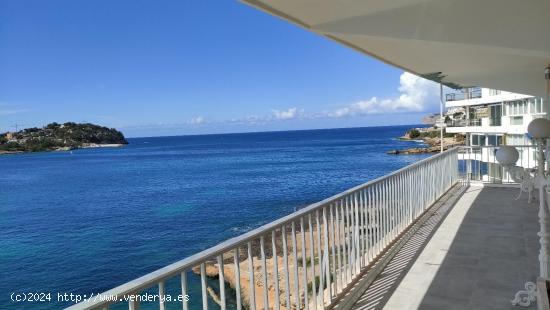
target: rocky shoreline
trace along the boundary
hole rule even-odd
[[[84,144],[80,146],[74,147],[66,146],[62,147],[58,147],[54,149],[48,150],[47,151],[59,152],[64,151],[69,151],[78,149],[95,148],[111,148],[122,147],[125,145],[123,144],[104,144],[91,143],[87,144]],[[24,153],[28,153],[28,151],[12,151],[0,150],[0,155],[20,154]]]
[[[411,131],[416,130],[418,133],[418,129],[412,129],[408,131],[405,135],[399,138],[400,140],[407,141],[417,141],[419,140],[429,146],[426,147],[419,147],[403,149],[399,150],[400,149],[391,150],[386,152],[387,154],[398,155],[411,155],[418,154],[435,153],[440,152],[441,148],[441,138],[439,137],[440,133],[439,129],[433,128],[425,129],[423,130],[424,137],[413,135],[411,135]],[[452,136],[445,134],[442,142],[443,144],[443,149],[446,150],[456,146],[464,145],[465,141],[464,136],[460,134],[456,134]]]

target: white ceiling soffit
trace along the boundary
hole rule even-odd
[[[544,78],[544,68],[550,64],[550,0],[390,0],[241,0],[246,3],[366,54],[403,69],[437,81],[442,77],[444,83],[450,86],[480,86],[545,97],[547,87]]]

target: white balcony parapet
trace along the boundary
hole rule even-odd
[[[220,282],[219,303],[221,309],[225,310],[227,293],[223,284],[228,275],[233,275],[237,309],[241,310],[244,305],[249,309],[264,308],[285,309],[323,309],[334,304],[352,285],[360,277],[370,272],[370,268],[397,239],[436,201],[459,181],[458,149],[454,148],[428,158],[319,202],[315,203],[289,215],[124,284],[103,293],[98,297],[73,305],[67,309],[106,309],[126,298],[129,309],[139,309],[139,301],[135,297],[156,287],[159,297],[166,294],[168,280],[180,280],[180,294],[189,295],[189,279],[193,267],[200,271],[201,299],[194,296],[188,301],[182,300],[179,306],[183,309],[189,309],[191,301],[202,305],[203,310],[208,310],[207,265],[217,268]],[[167,308],[167,302],[157,301],[159,309]],[[246,293],[243,286],[249,286]],[[248,292],[248,299],[243,297]]]

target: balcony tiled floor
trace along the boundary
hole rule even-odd
[[[525,193],[519,201],[514,200],[518,192],[518,188],[469,187],[438,227],[422,229],[400,251],[355,305],[353,309],[389,309],[393,310],[414,309],[517,309],[522,307],[513,307],[510,302],[516,292],[523,288],[525,281],[535,281],[538,274],[538,199],[528,205]]]

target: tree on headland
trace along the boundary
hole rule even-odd
[[[419,137],[420,137],[420,132],[416,129],[411,129],[409,132],[409,136],[411,139],[415,139]]]
[[[44,151],[60,149],[70,149],[82,147],[92,144],[128,144],[123,134],[119,131],[113,128],[109,128],[88,123],[83,124],[79,124],[72,122],[68,122],[61,124],[53,122],[41,128],[28,128],[15,132],[0,134],[0,151],[17,152],[29,152]]]

